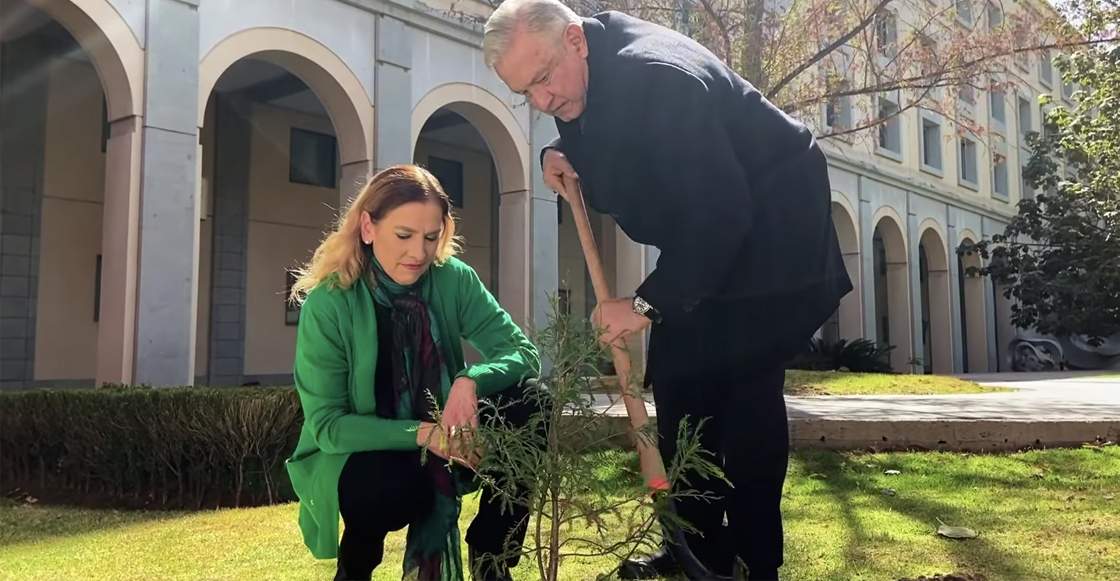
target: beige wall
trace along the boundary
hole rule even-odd
[[[98,75],[90,63],[82,60],[57,59],[50,66],[46,125],[45,155],[36,330],[35,380],[87,379],[95,377],[98,325],[94,320],[96,257],[101,252],[102,208],[105,178],[105,155],[101,150],[103,93]]]
[[[429,155],[460,162],[463,166],[464,191],[462,208],[452,208],[457,220],[457,230],[462,239],[462,252],[458,257],[475,269],[485,286],[493,293],[491,255],[493,244],[491,235],[493,223],[491,158],[488,153],[454,146],[422,137],[417,142],[413,163],[426,167]]]
[[[585,318],[591,316],[584,296],[591,296],[591,310],[595,305],[593,289],[589,288],[586,262],[570,205],[561,199],[557,201],[562,207],[563,217],[558,229],[558,237],[559,289],[570,291],[571,303],[571,315],[578,318]],[[623,291],[616,286],[616,266],[617,262],[616,241],[618,236],[625,236],[610,217],[599,214],[589,209],[589,218],[609,292],[617,296],[622,292],[629,294],[634,290]]]
[[[334,134],[330,119],[257,103],[252,109],[252,128],[246,292],[245,375],[289,374],[294,357],[297,326],[285,324],[286,271],[308,259],[335,219],[339,197],[338,190],[289,182],[288,160],[290,128],[294,127]]]
[[[455,146],[423,137],[418,139],[414,156],[414,163],[424,166],[428,164],[429,155],[460,162],[463,166],[463,208],[452,208],[457,220],[457,232],[462,238],[461,244],[462,250],[458,257],[473,268],[489,291],[496,294],[497,290],[492,283],[494,265],[491,259],[493,244],[492,234],[498,226],[494,222],[492,171],[492,159],[489,153]],[[463,341],[464,357],[468,365],[481,361],[481,355],[465,341]]]

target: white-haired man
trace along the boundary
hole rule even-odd
[[[775,581],[783,561],[783,532],[780,502],[788,462],[789,438],[783,390],[785,364],[813,336],[851,289],[830,215],[831,193],[825,157],[808,129],[768,102],[758,91],[697,42],[661,26],[613,11],[582,19],[558,0],[505,0],[487,21],[483,44],[486,62],[513,92],[524,95],[533,107],[555,117],[560,138],[544,148],[541,159],[546,184],[563,195],[562,175],[578,176],[589,207],[612,216],[631,240],[659,248],[658,264],[632,296],[598,304],[594,317],[613,336],[634,334],[652,325],[645,378],[652,386],[657,410],[661,456],[668,462],[675,456],[675,432],[681,419],[709,418],[701,435],[702,446],[717,456],[732,486],[690,478],[690,486],[723,497],[721,502],[692,501],[677,503],[678,515],[696,526],[704,537],[688,535],[689,548],[713,573],[732,576],[736,554],[744,561],[751,581]],[[620,573],[629,578],[663,577],[676,569],[671,553],[664,551],[650,558],[623,563]]]

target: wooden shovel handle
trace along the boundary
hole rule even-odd
[[[644,399],[634,394],[630,387],[631,360],[628,348],[612,345],[613,360],[627,414],[630,420],[630,433],[637,446],[642,473],[648,486],[655,490],[663,490],[668,488],[668,482],[658,449],[649,438],[636,436],[649,422]],[[601,303],[611,298],[605,275],[602,269],[601,260],[586,211],[579,183],[573,178],[564,175],[565,196],[572,210],[580,241],[589,272],[597,302]]]

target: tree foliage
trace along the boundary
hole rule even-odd
[[[1057,106],[1047,115],[1043,131],[1030,134],[1027,141],[1032,153],[1023,175],[1039,195],[1019,202],[1018,211],[1003,233],[959,251],[977,250],[989,264],[976,270],[1004,289],[1004,295],[1016,301],[1011,310],[1014,325],[1057,337],[1082,336],[1093,346],[1120,332],[1120,130],[1120,44],[1084,48],[1056,63],[1066,82],[1077,86],[1072,106]],[[1081,25],[1088,32],[1115,28],[1120,21],[1120,11],[1115,1],[1099,0],[1079,5]]]
[[[510,543],[502,559],[517,556],[529,562],[540,581],[557,581],[561,563],[568,559],[592,559],[611,556],[617,564],[639,552],[657,550],[661,531],[657,525],[662,520],[689,532],[696,529],[669,510],[673,502],[684,497],[714,499],[711,494],[691,489],[682,476],[691,470],[705,478],[724,478],[712,455],[700,448],[699,435],[705,422],[691,430],[683,420],[678,428],[678,456],[664,459],[670,490],[653,498],[635,464],[612,462],[617,459],[634,457],[625,451],[638,438],[657,438],[654,423],[636,433],[630,433],[627,417],[613,417],[594,396],[612,383],[612,378],[598,375],[600,359],[610,352],[597,341],[601,331],[588,322],[563,313],[554,297],[547,326],[529,332],[550,367],[541,380],[547,389],[524,396],[535,404],[544,403],[525,426],[515,426],[499,419],[480,423],[473,436],[485,453],[477,468],[480,477],[496,491],[496,499],[508,510],[525,483],[534,491],[529,502],[528,533],[523,547]],[[636,394],[640,385],[621,386]],[[620,387],[608,388],[618,396]],[[604,578],[609,578],[613,572],[603,571]],[[620,452],[619,444],[630,444]]]

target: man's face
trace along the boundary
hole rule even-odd
[[[560,39],[550,39],[520,30],[515,32],[505,54],[495,65],[495,72],[512,91],[526,96],[533,108],[568,122],[578,118],[585,108],[588,71],[587,62],[587,46],[581,25],[571,24],[565,30]]]

